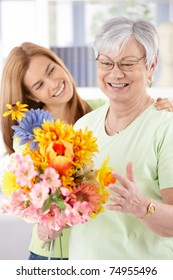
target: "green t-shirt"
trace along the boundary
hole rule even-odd
[[[123,174],[126,175],[126,166],[128,162],[132,161],[134,166],[135,179],[139,188],[140,193],[147,197],[152,198],[158,201],[162,201],[160,190],[166,188],[173,188],[173,117],[172,113],[165,111],[157,111],[153,104],[152,104],[137,118],[125,129],[113,136],[108,136],[105,131],[105,118],[108,109],[108,105],[103,106],[81,118],[75,125],[76,129],[87,127],[93,131],[98,143],[99,151],[96,157],[95,164],[96,168],[100,167],[101,163],[109,154],[110,158],[109,165]],[[133,216],[115,211],[111,211],[105,208],[104,212],[100,214],[94,219],[90,219],[87,223],[78,225],[72,227],[70,240],[69,259],[78,260],[102,260],[149,259],[169,259],[173,260],[173,238],[161,237],[149,229]]]

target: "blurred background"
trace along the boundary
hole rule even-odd
[[[172,98],[173,94],[173,0],[85,0],[81,1],[65,0],[0,0],[0,75],[2,70],[5,60],[11,49],[25,41],[30,41],[42,45],[51,49],[60,56],[71,72],[82,97],[88,99],[103,96],[97,87],[96,72],[96,64],[92,45],[95,33],[104,21],[115,16],[126,16],[132,18],[142,18],[151,21],[158,29],[160,37],[160,53],[159,64],[155,75],[152,89],[149,89],[153,97],[164,96]],[[31,231],[32,226],[12,216],[2,214],[0,209],[0,260],[27,259],[28,255],[28,249]],[[0,175],[3,173],[6,162],[8,158],[1,157],[1,155],[4,150],[2,140],[0,139]],[[3,198],[0,193],[0,205]]]
[[[78,87],[95,87],[97,84],[95,67],[96,67],[92,45],[93,39],[96,31],[103,22],[111,17],[123,15],[132,18],[143,18],[149,20],[157,26],[167,22],[173,22],[173,0],[95,0],[81,0],[77,1],[69,0],[0,0],[0,69],[2,69],[3,62],[10,51],[13,47],[20,44],[25,41],[31,41],[43,45],[52,49],[62,58],[74,77]],[[157,84],[159,73],[155,74],[155,84]]]

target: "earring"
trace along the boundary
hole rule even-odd
[[[150,78],[148,78],[148,85],[150,89],[152,86],[153,81],[152,83],[152,77]]]

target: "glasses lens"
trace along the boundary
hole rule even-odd
[[[137,65],[139,61],[137,60],[133,60],[135,59],[131,60],[127,59],[129,60],[125,59],[123,60],[119,63],[119,68],[122,70],[126,71],[131,70]]]
[[[109,70],[113,69],[114,64],[109,60],[103,59],[98,59],[97,61],[100,68],[100,69],[105,70]]]
[[[122,61],[116,62],[114,64],[114,62],[108,59],[100,58],[102,59],[97,59],[97,61],[99,68],[106,71],[111,70],[113,69],[115,64],[117,64],[118,68],[123,71],[129,71],[133,69],[139,62],[140,60],[144,58],[144,56],[140,58],[139,59],[134,57],[130,57],[120,60]]]

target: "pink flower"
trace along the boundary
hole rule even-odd
[[[3,210],[7,213],[13,213],[17,216],[27,220],[27,222],[38,222],[38,217],[40,213],[39,213],[37,209],[30,204],[30,202],[27,197],[24,190],[20,189],[14,191],[11,197],[11,200],[9,204],[8,205],[6,204],[4,209]]]
[[[30,194],[31,200],[32,198],[32,203],[35,208],[40,208],[38,209],[42,208],[43,205],[46,199],[48,198],[50,189],[49,190],[49,186],[43,181],[39,182],[41,183],[34,184],[31,190]]]
[[[60,189],[62,194],[64,197],[68,197],[70,195],[70,191],[66,188],[65,187],[61,187]]]
[[[55,204],[52,204],[50,209],[43,214],[39,217],[39,223],[40,223],[44,226],[50,228],[48,229],[58,230],[63,227],[67,224],[67,218],[61,213],[60,208],[59,210]]]
[[[19,154],[13,154],[11,157],[11,161],[8,167],[11,172],[13,172],[16,177],[16,181],[18,185],[23,186],[28,186],[30,189],[31,185],[31,179],[35,177],[38,173],[35,171],[33,162],[29,154],[24,156]]]
[[[54,168],[50,167],[49,167],[45,169],[43,174],[40,175],[40,177],[43,181],[44,182],[48,184],[49,184],[49,186],[52,192],[56,192],[54,191],[61,186],[61,180],[59,179],[59,175]]]
[[[88,221],[90,213],[90,208],[89,203],[85,201],[81,202],[78,201],[73,204],[73,207],[69,205],[68,204],[65,210],[65,217],[66,215],[68,222],[66,222],[70,225],[75,225],[79,223],[84,223]]]

